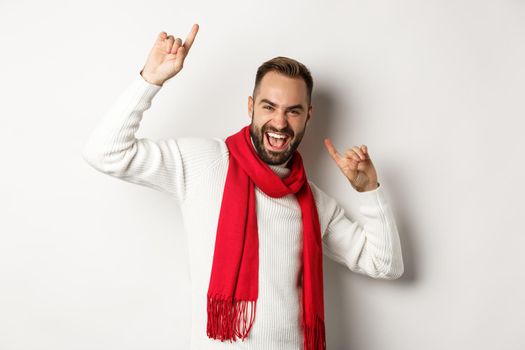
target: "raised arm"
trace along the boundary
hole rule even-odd
[[[165,192],[175,196],[180,201],[184,196],[184,189],[185,177],[189,175],[185,168],[188,159],[192,161],[190,154],[185,152],[192,152],[193,147],[197,153],[199,146],[206,147],[205,141],[195,143],[188,139],[167,139],[156,141],[146,138],[137,139],[135,135],[139,127],[144,111],[150,108],[153,98],[161,88],[164,82],[178,73],[181,69],[198,30],[199,25],[195,24],[182,47],[179,37],[175,40],[172,35],[161,32],[157,38],[144,67],[127,88],[118,98],[91,133],[83,146],[82,153],[83,158],[92,166],[103,173]],[[198,164],[194,163],[194,168],[198,168]]]

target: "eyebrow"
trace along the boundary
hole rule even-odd
[[[260,100],[259,104],[266,103],[267,103],[275,107],[277,104],[265,98],[261,99],[263,100]],[[286,108],[287,110],[294,109],[299,109],[304,110],[303,106],[300,104],[295,104],[297,105],[290,106]]]

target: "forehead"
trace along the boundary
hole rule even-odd
[[[259,92],[257,98],[258,102],[264,98],[268,99],[271,101],[280,105],[286,106],[295,104],[306,103],[307,97],[307,85],[301,77],[296,77],[292,78],[276,72],[271,71],[266,73],[262,79],[259,86]]]

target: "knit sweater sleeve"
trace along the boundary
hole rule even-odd
[[[161,139],[157,141],[147,138],[136,138],[135,135],[140,125],[144,111],[150,108],[153,99],[162,87],[149,83],[138,73],[121,93],[89,135],[82,148],[82,155],[85,161],[98,171],[125,181],[154,189],[174,196],[179,203],[183,202],[190,184],[198,174],[215,162],[226,151],[223,140],[217,138],[198,138],[190,137]]]
[[[346,266],[352,271],[375,278],[388,279],[397,279],[403,274],[404,270],[400,240],[391,205],[384,192],[382,184],[372,191],[359,192],[355,191],[358,201],[362,219],[354,221],[348,218],[343,208],[331,197],[315,186],[317,207],[321,208],[320,218],[321,224],[325,228],[322,237],[323,253],[333,260]]]

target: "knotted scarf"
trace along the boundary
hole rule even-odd
[[[238,132],[225,139],[229,152],[229,162],[218,222],[212,267],[207,298],[207,334],[209,338],[234,341],[238,338],[243,340],[247,337],[255,319],[258,293],[258,270],[259,254],[258,232],[255,202],[255,185],[270,197],[277,198],[290,194],[295,194],[301,209],[303,226],[302,273],[302,298],[301,326],[304,332],[304,350],[325,350],[322,249],[319,219],[311,188],[308,183],[301,156],[298,151],[294,152],[290,161],[291,172],[283,180],[259,157],[250,139],[249,126],[245,126]]]

